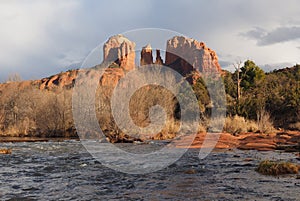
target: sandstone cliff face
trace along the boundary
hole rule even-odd
[[[104,62],[110,63],[114,62],[118,64],[121,68],[128,71],[133,69],[135,66],[135,43],[129,40],[122,35],[117,35],[109,38],[107,42],[104,44],[103,49],[103,58]]]
[[[150,43],[142,49],[141,54],[140,66],[154,64],[160,65],[164,65],[168,66],[176,71],[182,75],[187,77],[187,80],[191,83],[195,83],[201,76],[201,74],[206,74],[215,75],[219,76],[222,72],[221,68],[218,61],[218,58],[215,52],[206,46],[203,42],[199,42],[193,39],[182,37],[184,36],[176,36],[171,39],[167,41],[166,48],[166,53],[165,64],[160,54],[160,50],[156,50],[156,59],[154,63],[153,60],[152,49]]]
[[[216,53],[210,49],[202,42],[180,36],[176,36],[167,41],[166,50],[167,50],[164,64],[160,54],[160,50],[156,50],[156,59],[153,63],[152,47],[149,44],[142,49],[141,54],[141,65],[154,64],[161,64],[169,66],[173,68],[184,75],[187,75],[193,71],[206,72],[221,72],[221,70]],[[135,43],[121,35],[117,35],[109,38],[103,47],[103,54],[104,62],[109,62],[111,66],[115,65],[115,67],[106,69],[99,83],[104,86],[115,86],[120,78],[121,78],[125,75],[126,71],[132,70],[135,66]],[[71,70],[69,71],[38,80],[21,82],[17,84],[0,84],[2,93],[9,90],[11,86],[19,87],[21,89],[31,85],[36,86],[41,90],[50,90],[68,88],[72,88],[79,70]]]
[[[160,54],[160,50],[158,48],[156,51],[156,59],[155,64],[162,65],[165,63],[163,61]]]
[[[72,70],[52,76],[47,78],[43,78],[42,80],[33,81],[34,86],[35,85],[39,85],[39,89],[43,90],[46,89],[51,90],[55,89],[72,88],[73,86],[78,73],[78,70]]]
[[[100,81],[100,85],[107,86],[115,86],[120,78],[124,76],[126,71],[132,70],[135,66],[134,62],[135,60],[135,43],[129,40],[121,35],[117,35],[108,39],[108,41],[104,44],[103,48],[104,50],[103,54],[104,62],[109,62],[108,65],[112,66],[116,65],[118,67],[111,68],[107,68],[102,77]],[[5,87],[6,88],[10,88],[13,86],[21,90],[27,87],[31,86],[35,86],[41,90],[53,90],[57,91],[65,88],[70,90],[74,85],[77,75],[80,70],[69,70],[69,71],[54,75],[40,80],[30,81],[25,81],[18,83],[14,83],[0,84],[1,91],[6,91]],[[92,71],[87,72],[91,77]]]
[[[100,86],[112,86],[110,87],[116,86],[120,79],[125,76],[125,73],[123,69],[121,68],[110,68],[106,69],[102,76],[102,77],[100,81]]]
[[[143,47],[141,53],[140,66],[153,64],[153,60],[152,49],[149,43],[147,46]]]
[[[221,73],[221,68],[218,62],[218,58],[215,52],[208,48],[203,42],[199,42],[193,39],[182,37],[184,36],[176,36],[171,39],[167,41],[166,54],[166,59],[165,64],[172,67],[176,70],[183,74],[188,74],[194,70],[198,71],[202,73]]]
[[[117,35],[110,37],[103,47],[103,63],[109,67],[105,71],[101,78],[100,82],[100,86],[116,86],[119,80],[124,76],[126,72],[131,70],[135,68],[135,43],[129,40],[122,35]]]

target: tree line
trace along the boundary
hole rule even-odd
[[[237,115],[250,120],[258,120],[264,115],[269,115],[275,127],[291,128],[296,124],[300,122],[300,65],[296,65],[290,68],[286,68],[269,72],[265,72],[251,60],[248,60],[243,63],[239,62],[235,64],[235,72],[224,71],[223,79],[226,92],[227,108],[227,116],[233,116]],[[209,97],[202,79],[199,79],[196,85],[196,92],[199,94],[200,102],[203,102],[202,107],[209,103]]]

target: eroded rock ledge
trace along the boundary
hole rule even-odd
[[[267,151],[280,150],[294,152],[300,152],[300,132],[292,131],[285,132],[281,132],[270,134],[251,133],[247,133],[241,134],[237,136],[233,136],[232,134],[226,133],[221,133],[216,145],[214,148],[219,149],[233,149],[235,148],[243,150],[250,150]],[[198,133],[190,148],[200,148],[202,147],[205,148],[203,145],[204,138],[205,140],[206,133]],[[186,140],[183,139],[181,143],[176,147],[186,148],[185,144],[188,139]]]

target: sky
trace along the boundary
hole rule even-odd
[[[100,1],[94,0],[17,0],[1,0],[0,6],[0,82],[5,80],[10,75],[17,73],[24,79],[39,79],[78,66],[90,52],[94,48],[107,40],[110,36],[136,29],[147,28],[155,28],[168,29],[203,42],[209,47],[217,52],[221,66],[225,69],[232,69],[234,63],[250,59],[265,70],[290,66],[300,63],[300,0],[253,0],[249,1],[233,0],[163,0],[104,0]]]

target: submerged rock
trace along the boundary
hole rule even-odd
[[[11,154],[12,152],[12,150],[10,149],[0,149],[0,154]]]

